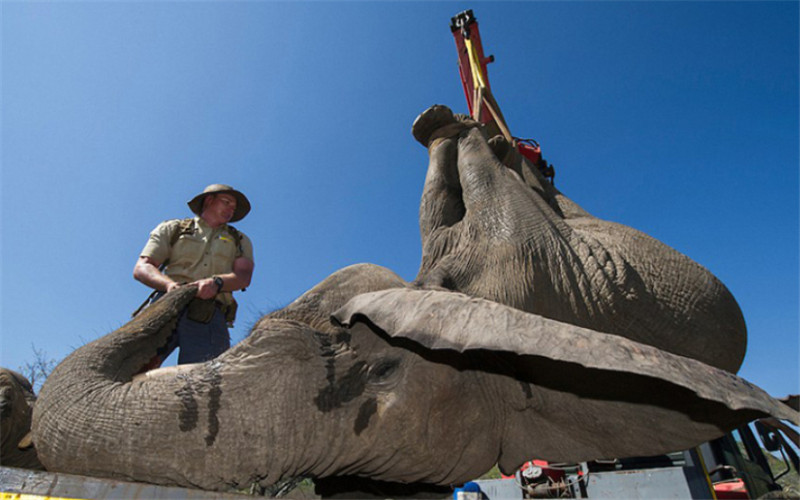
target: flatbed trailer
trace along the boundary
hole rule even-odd
[[[239,494],[214,492],[186,488],[162,486],[144,483],[139,483],[17,468],[0,466],[0,500],[81,499],[116,500],[130,499],[153,500],[191,499],[206,500],[218,499],[223,500],[240,500],[253,497]]]

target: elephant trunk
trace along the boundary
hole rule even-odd
[[[56,369],[50,377],[56,380],[60,378],[79,380],[88,385],[95,381],[102,383],[115,382],[129,382],[135,374],[139,373],[156,354],[158,349],[166,345],[170,336],[174,330],[180,313],[196,294],[196,287],[183,287],[164,298],[156,302],[119,329],[76,350]],[[50,378],[42,389],[42,396],[52,390],[53,384]]]
[[[218,490],[249,485],[253,482],[273,483],[299,466],[286,455],[289,445],[279,440],[281,433],[269,432],[270,424],[292,426],[289,409],[270,402],[270,392],[258,394],[261,400],[253,400],[259,391],[253,387],[254,375],[232,367],[227,359],[248,357],[242,349],[233,350],[210,362],[155,370],[138,377],[133,377],[168,339],[180,311],[194,295],[194,290],[186,288],[169,294],[120,329],[77,350],[60,364],[47,379],[33,413],[33,437],[42,462],[48,470]],[[262,370],[261,377],[268,377],[277,371],[273,365],[272,370]],[[258,365],[244,363],[244,369],[259,370]]]
[[[43,388],[33,414],[32,433],[43,464],[48,470],[213,490],[243,488],[255,483],[266,486],[297,475],[322,475],[337,470],[338,465],[332,457],[339,455],[336,442],[320,443],[318,435],[334,435],[324,414],[313,406],[316,387],[325,385],[325,365],[312,359],[305,365],[284,362],[317,349],[318,341],[305,325],[287,320],[262,321],[258,335],[252,335],[221,356],[205,363],[164,368],[133,377],[169,338],[180,311],[195,293],[189,289],[170,293],[144,313],[116,331],[75,351],[54,370]],[[308,372],[320,375],[313,385],[308,383]],[[286,394],[286,387],[297,388]]]
[[[114,391],[127,385],[156,353],[158,348],[165,344],[173,330],[179,312],[195,294],[196,289],[187,287],[176,292],[157,302],[130,322],[114,332],[78,349],[69,356],[53,371],[40,391],[38,403],[34,408],[31,427],[34,441],[43,464],[50,470],[79,471],[79,464],[61,463],[53,457],[63,457],[67,449],[70,456],[93,458],[96,452],[83,453],[79,450],[95,446],[93,437],[104,433],[109,422],[113,422],[117,413],[124,413],[118,398],[125,391]],[[112,452],[115,445],[112,439],[106,451]],[[115,434],[115,439],[124,437]]]
[[[159,398],[154,394],[146,394],[138,399],[130,393],[140,394],[141,383],[132,384],[132,379],[167,341],[173,330],[179,313],[195,294],[196,289],[187,287],[167,296],[147,309],[130,322],[110,334],[79,348],[64,360],[51,374],[42,388],[32,416],[33,439],[43,463],[50,470],[126,478],[135,476],[126,473],[126,467],[115,464],[116,460],[124,456],[128,447],[146,448],[150,436],[144,436],[134,431],[154,428],[153,422],[159,419],[158,410],[151,407],[158,404]],[[112,472],[103,470],[111,467],[117,468]]]

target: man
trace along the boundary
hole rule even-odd
[[[187,203],[196,218],[168,220],[158,225],[152,232],[134,268],[134,278],[157,291],[158,297],[183,285],[196,285],[198,289],[196,297],[182,313],[169,344],[151,363],[151,368],[159,365],[176,347],[180,347],[178,364],[202,362],[216,357],[230,347],[228,325],[232,326],[237,307],[232,292],[245,289],[250,283],[254,266],[252,243],[249,238],[228,224],[243,219],[250,210],[250,204],[245,195],[227,185],[213,183]]]

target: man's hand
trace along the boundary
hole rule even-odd
[[[218,287],[215,283],[213,278],[207,278],[199,280],[192,283],[192,285],[197,285],[198,289],[196,297],[202,299],[210,299],[216,296],[219,292]]]
[[[198,287],[197,297],[201,299],[209,299],[214,297],[222,291],[231,292],[238,290],[242,290],[247,287],[250,283],[254,266],[253,261],[247,258],[239,257],[234,261],[232,272],[225,274],[215,276],[222,280],[223,284],[221,288],[215,283],[215,277],[211,277],[198,280],[190,284]]]

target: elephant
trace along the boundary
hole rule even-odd
[[[39,461],[35,449],[31,446],[23,443],[30,432],[32,408],[36,398],[31,383],[23,376],[17,372],[0,367],[0,465],[34,469],[42,469],[43,465]]]
[[[568,462],[663,453],[692,447],[753,419],[769,415],[798,422],[798,414],[737,375],[747,339],[741,312],[728,290],[705,269],[659,242],[627,227],[594,219],[551,186],[501,138],[488,139],[482,126],[437,105],[423,112],[412,125],[413,136],[429,149],[430,161],[420,206],[423,255],[417,278],[410,283],[380,265],[358,264],[336,271],[287,306],[261,317],[244,340],[212,361],[139,372],[168,339],[180,312],[197,292],[188,286],[171,292],[117,330],[76,350],[55,369],[44,385],[33,413],[33,437],[43,464],[50,470],[218,490],[257,484],[267,486],[294,477],[332,478],[354,476],[397,484],[453,485],[474,479],[495,465],[509,473],[531,458]]]

